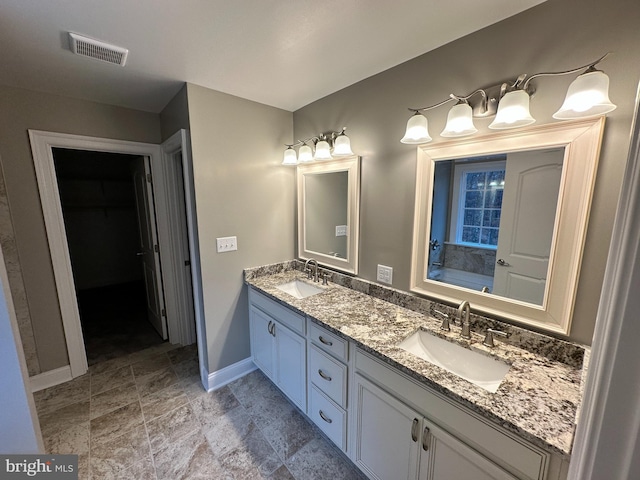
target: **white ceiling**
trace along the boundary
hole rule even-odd
[[[185,81],[292,111],[347,86],[540,3],[544,0],[135,0],[0,0],[0,84],[8,85],[155,112],[160,112]],[[68,30],[130,49],[127,66],[121,67],[73,55],[68,49]]]

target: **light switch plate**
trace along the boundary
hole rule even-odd
[[[377,281],[388,284],[392,284],[393,274],[393,268],[388,266],[380,265],[380,263],[377,267]]]
[[[217,252],[220,253],[226,252],[233,251],[237,250],[237,236],[231,236],[229,237],[222,237],[216,238],[217,246]]]
[[[339,225],[335,227],[336,231],[335,235],[336,237],[341,236],[347,236],[347,226],[345,225]]]

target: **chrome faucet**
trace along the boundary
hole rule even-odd
[[[461,330],[461,337],[467,339],[471,339],[470,328],[470,305],[468,301],[463,301],[458,308],[458,312],[461,325],[462,329]]]
[[[313,271],[313,278],[314,282],[319,282],[318,264],[316,260],[314,259],[308,259],[305,263],[304,267],[304,271],[308,273],[308,278],[311,279],[311,275]],[[308,265],[312,264],[314,268],[313,269]]]

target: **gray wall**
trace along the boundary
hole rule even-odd
[[[611,99],[619,107],[608,116],[578,291],[571,336],[578,341],[590,344],[593,331],[614,215],[628,152],[630,127],[636,88],[640,74],[640,27],[640,3],[635,0],[550,0],[543,4],[360,82],[294,112],[294,138],[303,138],[328,130],[348,126],[354,152],[362,156],[360,276],[375,281],[377,263],[393,266],[395,287],[406,291],[409,286],[416,155],[415,147],[399,143],[410,115],[406,108],[433,104],[447,97],[449,93],[466,94],[477,88],[495,85],[524,73],[565,70],[589,62],[609,51],[614,52],[601,66],[611,78]],[[567,86],[574,76],[560,78],[544,78],[537,81],[538,92],[532,100],[531,111],[540,124],[552,122],[551,116],[563,101]],[[438,134],[444,127],[448,107],[443,107],[427,113],[434,144],[441,140]],[[475,122],[480,134],[488,133],[489,119]]]
[[[281,166],[283,145],[291,142],[292,113],[194,85],[188,83],[187,91],[192,150],[203,294],[209,372],[216,371],[250,356],[247,294],[242,275],[243,268],[288,260],[294,256],[294,196],[295,181],[293,169]],[[216,254],[216,237],[237,235],[238,251]]]
[[[0,86],[0,156],[17,248],[16,255],[11,261],[19,261],[28,305],[39,368],[32,372],[46,371],[68,365],[66,346],[35,174],[28,136],[28,129],[41,130],[134,141],[160,143],[160,120],[159,115],[80,100],[8,87]],[[32,354],[25,349],[27,359]]]
[[[189,129],[189,116],[187,96],[187,86],[186,83],[165,107],[160,114],[161,132],[162,141],[166,140],[180,129]]]

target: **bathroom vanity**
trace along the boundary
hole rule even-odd
[[[580,397],[584,350],[575,345],[504,325],[512,334],[508,344],[497,339],[493,348],[482,346],[484,324],[472,324],[472,339],[461,339],[458,326],[447,332],[439,330],[440,321],[427,314],[433,306],[427,300],[357,279],[346,279],[353,289],[331,283],[326,286],[307,280],[296,261],[286,264],[244,271],[249,290],[251,348],[255,364],[371,479],[430,479],[453,478],[493,479],[562,479],[566,477]],[[464,380],[464,365],[448,365],[447,358],[456,360],[456,348],[506,366],[506,372],[494,387],[482,386],[484,366]],[[424,335],[446,342],[441,353],[442,367],[410,351],[405,342],[414,335]],[[290,291],[280,287],[299,281],[302,291]],[[368,288],[377,296],[361,293]],[[390,302],[375,297],[389,295]]]

